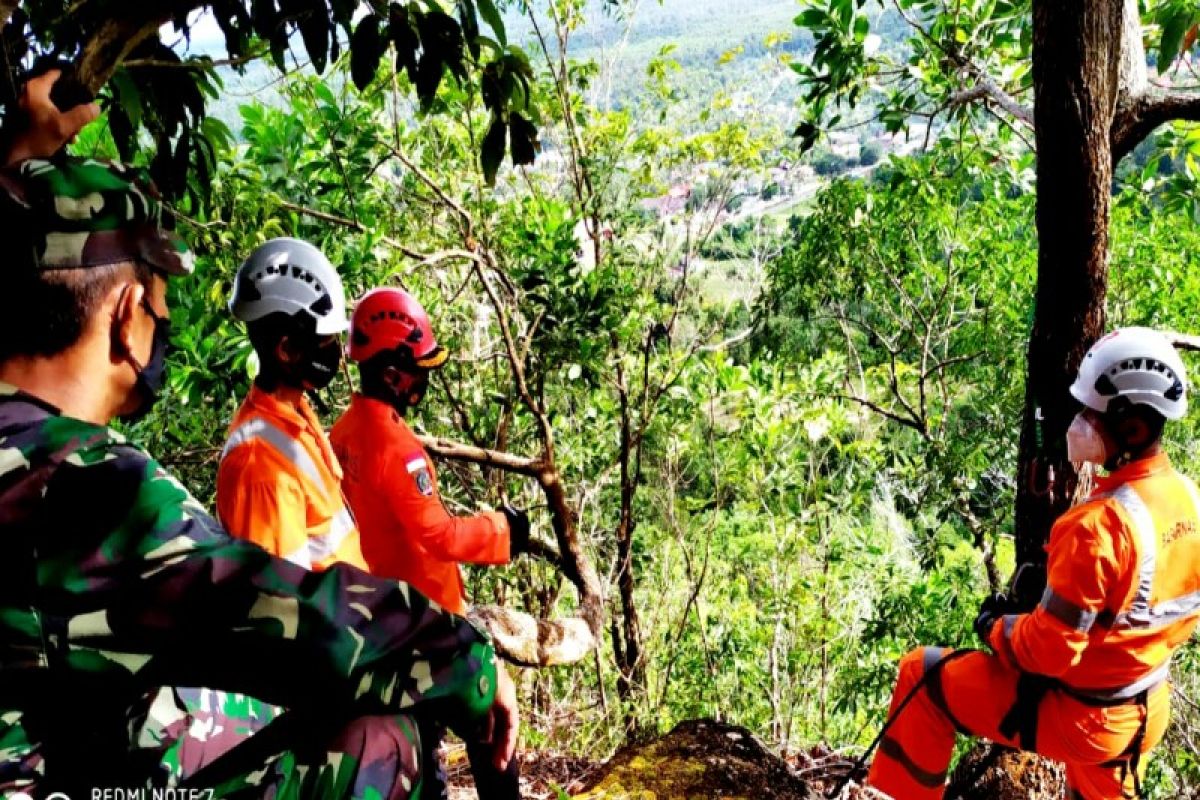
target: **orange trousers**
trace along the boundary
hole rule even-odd
[[[915,695],[883,738],[868,777],[868,784],[898,800],[938,800],[943,796],[957,725],[970,734],[1016,748],[1018,742],[1001,734],[998,727],[1015,702],[1019,673],[988,652],[973,652],[951,660]],[[1106,764],[1120,757],[1130,745],[1142,719],[1143,710],[1136,703],[1104,708],[1087,705],[1061,691],[1050,691],[1039,706],[1036,745],[1037,753],[1065,764],[1072,800],[1117,800],[1133,796],[1133,775],[1121,764]],[[950,650],[927,646],[908,653],[900,660],[899,675],[891,706],[892,714],[926,672]],[[1149,717],[1142,752],[1146,752],[1161,740],[1169,720],[1169,693],[1166,683],[1151,692],[1148,702]],[[1146,761],[1143,757],[1140,768],[1144,772]]]

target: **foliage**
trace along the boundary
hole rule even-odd
[[[774,222],[755,210],[774,180],[770,168],[796,154],[771,111],[712,101],[703,117],[685,104],[698,67],[656,47],[636,91],[617,104],[590,90],[605,78],[601,65],[555,51],[555,38],[589,31],[584,5],[557,0],[535,14],[548,46],[526,46],[530,69],[503,76],[537,113],[545,154],[528,168],[493,173],[478,155],[496,120],[483,98],[490,62],[464,49],[463,73],[421,94],[421,66],[394,74],[353,51],[395,41],[395,20],[381,11],[322,75],[296,71],[279,80],[281,103],[247,102],[232,135],[214,137],[213,169],[204,182],[208,200],[179,221],[201,256],[198,275],[170,289],[175,334],[167,399],[130,433],[154,448],[199,496],[209,499],[224,428],[257,368],[244,335],[223,310],[231,276],[245,253],[268,237],[286,234],[313,240],[338,265],[351,297],[381,283],[403,283],[425,303],[454,359],[438,376],[415,421],[428,432],[525,456],[544,451],[543,413],[582,545],[599,569],[610,627],[593,666],[523,675],[527,742],[603,756],[625,737],[630,719],[651,730],[703,714],[746,724],[778,748],[865,745],[883,717],[897,657],[920,643],[971,645],[970,621],[981,596],[1011,567],[1012,483],[1036,252],[1031,160],[1009,135],[973,136],[968,118],[946,128],[926,154],[891,157],[868,177],[836,179]],[[1188,259],[1199,246],[1194,137],[1184,130],[1163,136],[1174,170],[1164,175],[1152,152],[1117,187],[1109,313],[1114,323],[1200,330],[1200,282]],[[552,516],[534,478],[445,461],[440,472],[450,509],[465,512],[507,501],[531,507],[536,536],[547,541]],[[525,558],[509,568],[469,570],[471,596],[552,616],[577,607],[559,569]],[[803,12],[820,36],[835,37],[812,62],[814,80],[833,86],[847,52],[870,63],[868,32],[906,22],[831,0]],[[1181,700],[1176,725],[1151,764],[1155,797],[1176,797],[1200,781],[1194,746],[1200,711]],[[934,18],[972,59],[1005,59],[1025,48],[1010,26],[984,24],[982,6],[965,3],[958,21]],[[928,42],[899,58],[914,85],[879,95],[880,109],[905,106],[939,52]],[[116,155],[113,110],[75,144],[80,152]],[[1194,422],[1173,429],[1169,449],[1186,471],[1200,469]],[[324,393],[326,422],[346,403],[354,377],[349,371]],[[1195,699],[1199,665],[1191,647],[1175,672],[1182,692]],[[647,212],[642,205],[686,184],[692,195],[671,213]],[[829,111],[854,91],[852,80],[824,96]]]
[[[149,139],[153,175],[166,194],[178,197],[191,187],[193,203],[199,204],[227,135],[205,118],[206,106],[219,96],[221,85],[210,56],[182,59],[174,46],[164,42],[158,27],[170,21],[184,42],[189,39],[197,10],[204,10],[219,24],[230,61],[237,67],[267,55],[281,72],[299,61],[292,42],[298,38],[314,71],[320,74],[348,48],[353,82],[362,90],[375,79],[384,55],[391,51],[390,73],[403,71],[420,102],[421,113],[438,112],[438,88],[448,76],[461,85],[470,73],[491,123],[477,144],[485,175],[491,183],[507,149],[514,165],[531,164],[538,147],[535,107],[530,104],[532,69],[523,50],[508,43],[503,16],[495,0],[455,0],[450,11],[435,3],[377,1],[369,4],[367,13],[355,21],[357,2],[345,0],[188,0],[165,8],[122,0],[68,4],[47,0],[18,7],[4,28],[4,63],[9,75],[0,96],[4,108],[15,108],[12,91],[32,58],[47,53],[76,62],[83,83],[94,91],[106,83],[110,127],[122,157],[130,161]],[[189,187],[188,176],[194,170],[199,180]]]
[[[805,89],[809,112],[797,130],[807,148],[812,146],[827,126],[835,126],[851,108],[870,100],[880,121],[890,133],[907,129],[914,116],[931,126],[940,118],[985,124],[993,108],[986,103],[969,102],[965,91],[991,82],[1011,97],[1020,98],[1031,90],[1031,18],[1028,0],[1000,0],[996,2],[943,3],[939,0],[897,0],[893,15],[878,16],[879,10],[893,4],[881,2],[867,4],[853,0],[807,0],[795,23],[815,37],[813,61],[792,65]],[[878,35],[872,29],[897,22],[907,30],[903,47],[898,50],[879,47]]]

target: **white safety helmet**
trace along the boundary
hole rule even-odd
[[[1083,358],[1077,378],[1069,389],[1073,397],[1087,407],[1101,413],[1106,412],[1113,399],[1124,396],[1132,403],[1150,406],[1168,420],[1182,419],[1187,409],[1185,367],[1178,353],[1165,336],[1154,330],[1141,326],[1115,330],[1095,343]]]
[[[344,290],[336,270],[320,250],[308,242],[288,237],[271,239],[254,250],[241,265],[235,279],[233,295],[229,303],[230,310],[237,319],[250,323],[277,312],[293,315],[303,311],[314,319],[316,335],[341,334],[349,329]]]

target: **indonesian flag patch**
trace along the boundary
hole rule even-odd
[[[434,492],[434,485],[432,477],[426,461],[423,457],[417,457],[409,461],[406,466],[409,473],[413,476],[419,492],[424,496],[432,496]]]

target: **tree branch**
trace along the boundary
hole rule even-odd
[[[558,473],[541,460],[455,442],[444,438],[423,435],[418,438],[427,451],[437,457],[468,462],[521,474],[537,479],[546,496],[560,547],[557,551],[547,544],[535,539],[531,540],[531,553],[551,563],[563,573],[579,590],[581,620],[568,620],[559,622],[535,621],[517,612],[501,609],[510,640],[508,648],[500,653],[510,661],[531,666],[573,663],[558,656],[549,661],[529,661],[530,653],[544,653],[546,636],[554,637],[557,630],[572,643],[570,650],[574,654],[576,646],[594,646],[595,638],[590,631],[600,630],[602,618],[602,595],[597,575],[581,552],[570,518],[570,512]],[[589,632],[585,641],[574,628],[576,622],[585,626]],[[489,627],[495,638],[498,632]]]
[[[863,406],[881,416],[898,424],[912,429],[920,434],[924,438],[930,438],[926,424],[909,409],[905,408],[911,416],[905,416],[886,408],[879,404],[865,398],[848,394],[831,394],[830,398],[854,402]]]
[[[580,618],[550,621],[537,619],[528,614],[497,606],[477,606],[468,611],[468,619],[488,631],[498,655],[511,663],[526,667],[542,667],[578,663],[595,647],[595,639],[586,621]]]
[[[468,238],[473,235],[474,222],[471,216],[463,206],[453,198],[414,161],[397,147],[390,143],[386,145],[394,157],[398,160],[408,169],[437,196],[440,201],[457,215],[462,223]]]
[[[1113,164],[1117,163],[1160,125],[1175,120],[1200,121],[1200,94],[1177,91],[1167,91],[1151,88],[1137,94],[1124,94],[1119,98],[1111,132],[1111,144]]]
[[[747,340],[753,336],[756,329],[752,326],[720,342],[700,346],[695,350],[704,353],[720,351],[739,344]]]
[[[148,58],[130,59],[123,62],[124,68],[151,67],[173,69],[203,69],[241,66],[263,58],[270,54],[268,49],[261,49],[241,56],[222,59],[214,59],[207,57],[193,58],[186,61],[171,61]],[[0,14],[2,14],[3,0],[0,0]]]
[[[989,77],[983,69],[957,51],[949,48],[941,41],[933,36],[929,31],[910,15],[898,0],[893,0],[893,6],[906,23],[933,46],[947,56],[960,70],[969,74],[975,78],[976,87],[964,91],[972,92],[978,89],[984,93],[971,99],[981,99],[985,96],[989,98],[1013,117],[1019,120],[1032,130],[1034,126],[1033,112],[1022,105]]]
[[[154,4],[135,4],[142,13],[140,17],[116,16],[106,19],[84,45],[77,61],[79,81],[94,94],[98,92],[128,55],[149,38],[157,35],[161,26],[172,19],[172,10],[187,11],[202,4],[198,2],[185,3],[186,9],[170,9]]]
[[[539,460],[499,451],[468,445],[444,438],[418,434],[418,439],[426,450],[435,456],[446,459],[466,462],[488,467],[497,468],[531,477],[538,478],[544,470],[544,464]]]
[[[1195,352],[1200,352],[1200,336],[1170,331],[1164,331],[1163,333],[1173,346],[1180,350],[1185,350]]]
[[[370,229],[359,222],[341,216],[281,200],[279,207],[326,222],[348,228],[360,233],[371,233]],[[429,256],[411,248],[388,236],[384,236],[379,240],[409,257],[425,263],[434,263],[457,254],[461,251],[445,251]]]
[[[976,85],[952,94],[949,99],[950,106],[957,106],[983,99],[989,100],[1031,130],[1035,128],[1033,111],[1023,105],[975,66],[969,64],[963,68],[975,78]]]
[[[443,250],[432,253],[420,258],[420,262],[417,267],[431,266],[447,260],[458,259],[469,261],[480,262],[482,257],[476,253],[461,249],[453,248]]]

